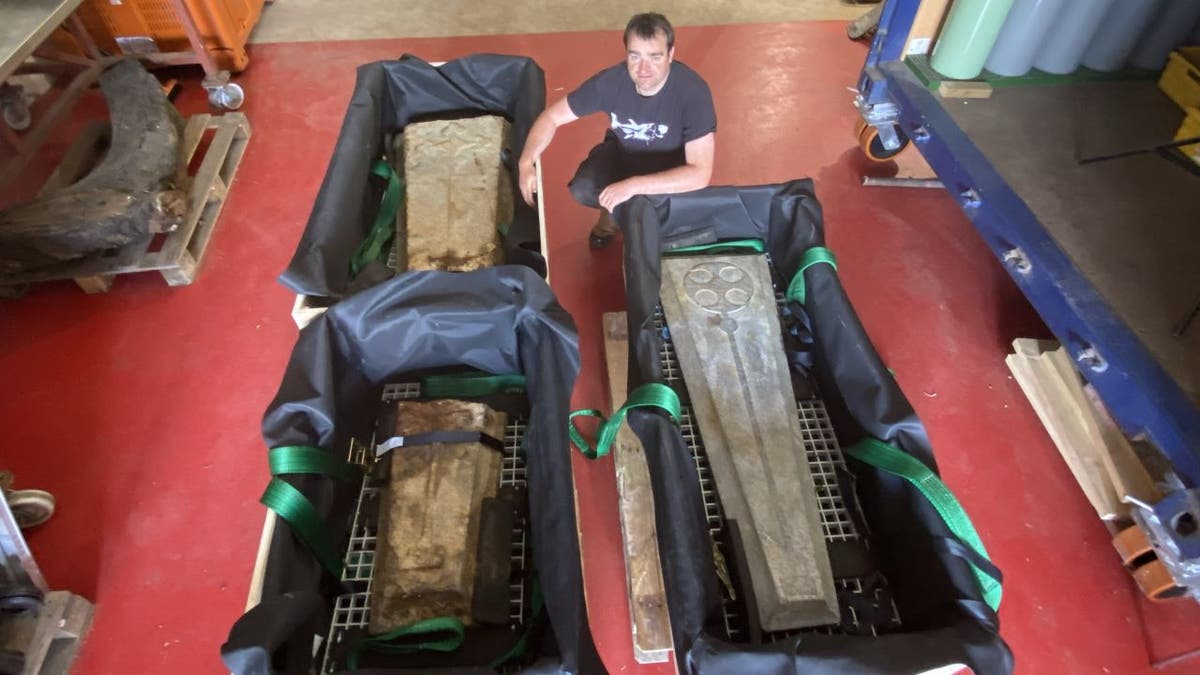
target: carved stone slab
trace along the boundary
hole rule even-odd
[[[662,304],[726,517],[738,523],[762,629],[774,631],[838,622],[839,611],[812,478],[808,467],[767,264],[761,256],[665,257],[662,262]]]
[[[477,443],[437,443],[396,448],[390,452],[390,475],[381,495],[375,569],[371,592],[370,633],[378,634],[434,616],[452,616],[468,624],[472,623],[471,612],[482,501],[497,494],[502,458],[496,449]],[[483,404],[452,400],[397,402],[396,436],[407,436],[434,431],[453,430],[480,431],[502,440],[507,416]]]
[[[404,130],[405,231],[399,235],[407,238],[407,270],[466,271],[503,264],[503,254],[498,227],[510,225],[513,217],[513,194],[510,175],[501,162],[502,151],[511,149],[512,135],[509,123],[500,116],[483,116],[472,118],[411,123]]]

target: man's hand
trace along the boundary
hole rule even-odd
[[[534,206],[534,196],[537,190],[537,183],[536,170],[533,161],[527,161],[523,159],[519,163],[519,175],[518,179],[520,191],[526,203],[531,206]]]
[[[635,195],[640,193],[637,189],[633,179],[627,179],[611,184],[602,191],[599,196],[599,202],[601,206],[611,213],[619,205],[623,203]]]

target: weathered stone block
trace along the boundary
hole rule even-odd
[[[378,535],[369,625],[370,633],[381,633],[434,616],[452,616],[468,624],[472,623],[472,599],[475,582],[481,506],[484,499],[497,495],[502,457],[494,448],[476,443],[437,443],[396,448],[390,452],[390,474],[385,488],[381,491]],[[398,402],[395,434],[401,437],[442,430],[479,431],[502,440],[507,416],[483,404],[452,400]]]
[[[502,152],[511,149],[512,133],[508,121],[496,115],[414,123],[405,126],[403,137],[404,175],[406,191],[404,232],[399,234],[407,239],[407,270],[466,271],[503,264],[503,253],[498,227],[511,225],[513,217],[513,194],[511,176],[501,162]]]

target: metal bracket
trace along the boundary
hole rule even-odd
[[[896,131],[899,120],[899,108],[895,103],[889,102],[871,104],[860,94],[856,99],[855,104],[863,118],[867,123],[877,129],[879,138],[884,148],[888,150],[895,150],[900,147],[901,141]]]
[[[0,493],[0,611],[15,613],[34,610],[41,606],[42,599],[48,591],[46,583],[21,532],[4,495]]]
[[[1143,528],[1151,542],[1158,557],[1166,566],[1177,584],[1188,589],[1191,596],[1200,601],[1200,489],[1181,489],[1170,493],[1153,506],[1140,503],[1130,512],[1136,523]]]

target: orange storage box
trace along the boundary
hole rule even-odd
[[[193,52],[183,25],[170,0],[85,0],[78,12],[88,31],[99,47],[114,53],[143,54],[157,52]],[[265,0],[184,0],[206,48],[220,69],[239,73],[247,67],[249,60],[245,47],[248,36],[261,14]]]

